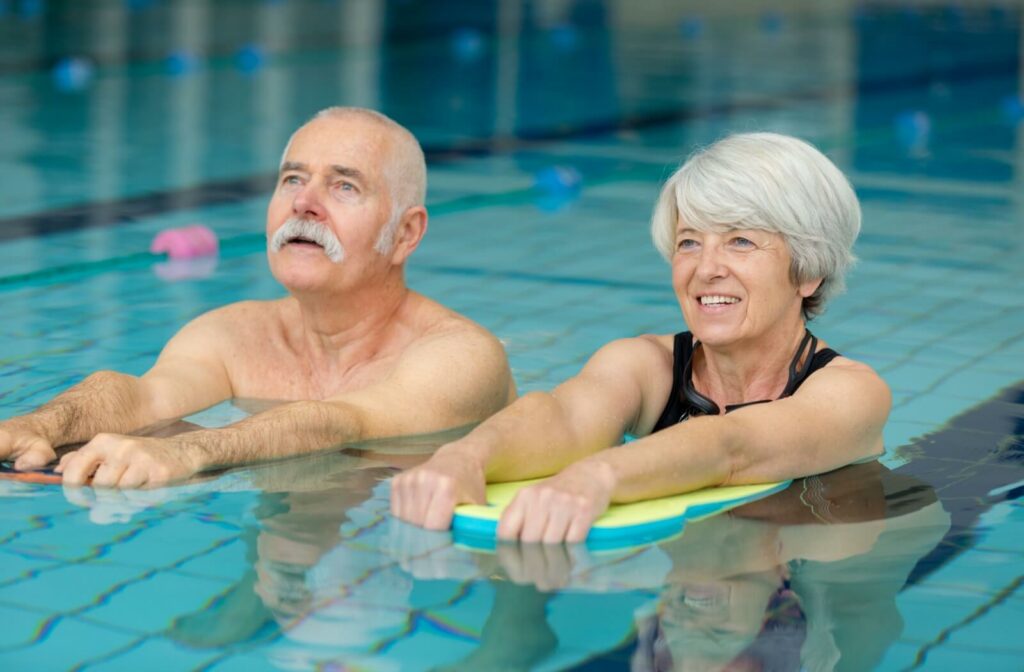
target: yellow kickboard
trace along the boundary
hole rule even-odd
[[[714,487],[667,497],[624,504],[614,504],[596,520],[587,538],[588,544],[611,547],[641,543],[677,533],[687,521],[697,520],[773,494],[787,488],[791,480],[767,484]],[[453,531],[457,540],[473,546],[488,545],[495,541],[498,519],[518,490],[541,480],[534,480],[491,484],[487,488],[487,505],[464,505],[457,507],[453,521]]]

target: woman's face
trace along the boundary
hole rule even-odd
[[[796,285],[790,275],[791,258],[783,238],[777,233],[748,229],[708,232],[697,231],[680,221],[677,226],[672,264],[674,288],[688,327],[702,343],[712,347],[723,347],[753,341],[787,323],[800,324],[802,299],[813,293],[820,281],[816,280]]]

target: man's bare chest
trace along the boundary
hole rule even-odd
[[[393,371],[394,358],[389,357],[364,360],[343,368],[332,362],[303,357],[282,347],[265,346],[240,349],[228,363],[228,373],[235,397],[245,397],[294,401],[303,400],[326,399],[341,394],[358,390],[381,381]]]

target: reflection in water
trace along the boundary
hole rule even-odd
[[[287,490],[280,468],[266,470],[281,491],[263,494],[246,539],[253,569],[205,610],[177,620],[170,636],[191,646],[257,648],[282,669],[310,669],[334,661],[376,669],[531,669],[541,664],[559,667],[615,647],[632,629],[636,635],[615,653],[620,664],[639,672],[671,670],[870,670],[903,629],[894,599],[917,560],[931,549],[948,528],[949,520],[930,487],[871,462],[799,481],[782,493],[688,526],[681,536],[658,545],[604,553],[592,552],[581,546],[503,545],[493,554],[453,547],[450,535],[417,529],[388,517],[387,480],[394,468],[363,458],[334,454],[310,464],[299,460],[292,484],[305,483],[305,490]]]
[[[500,630],[491,637],[489,625],[497,618],[544,631],[546,616],[558,602],[582,599],[577,591],[613,592],[658,588],[657,597],[636,610],[636,637],[619,661],[637,672],[683,670],[871,670],[903,628],[894,599],[917,560],[934,546],[948,528],[949,520],[931,488],[872,462],[801,480],[780,494],[688,526],[680,537],[646,550],[571,558],[565,548],[557,561],[554,550],[536,546],[507,546],[497,557],[506,578],[523,583],[513,605],[502,604],[499,592],[478,649],[462,662],[476,670],[480,660],[501,661],[513,654],[524,658],[523,647],[509,644]],[[557,585],[563,592],[539,597]],[[504,612],[513,607],[520,610],[513,619]],[[538,599],[527,600],[521,591],[532,592]],[[560,640],[570,633],[557,631]],[[489,669],[509,669],[499,664]]]
[[[347,596],[360,574],[387,560],[380,552],[368,552],[363,558],[350,546],[339,545],[353,535],[346,530],[370,531],[380,522],[386,509],[371,508],[367,517],[367,500],[373,505],[372,493],[379,483],[394,473],[392,468],[381,463],[337,453],[307,459],[276,463],[247,471],[251,484],[262,490],[253,513],[256,520],[241,533],[250,567],[237,583],[202,611],[177,619],[169,636],[193,647],[216,648],[241,642],[258,643],[272,641],[283,630],[300,630],[303,623],[315,623],[335,596]],[[343,549],[347,555],[343,566],[350,571],[336,577],[315,569],[334,549]]]
[[[932,490],[911,479],[889,472],[877,464],[864,464],[801,480],[782,494],[689,527],[680,539],[661,545],[673,562],[657,605],[638,619],[638,645],[632,657],[633,670],[871,670],[903,628],[894,599],[919,558],[931,550],[948,528],[949,520]]]

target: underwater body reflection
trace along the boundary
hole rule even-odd
[[[590,551],[583,546],[501,545],[493,553],[454,546],[450,533],[428,532],[388,516],[388,478],[422,454],[380,456],[354,450],[248,472],[262,492],[243,536],[251,566],[237,584],[200,611],[177,618],[167,635],[192,647],[249,651],[283,669],[312,669],[334,663],[377,669],[562,669],[595,657],[615,668],[646,672],[669,670],[872,670],[903,629],[895,599],[917,562],[933,549],[949,528],[950,519],[930,485],[872,462],[801,480],[776,495],[687,526],[680,536],[656,544],[616,551]]]
[[[940,541],[949,527],[949,516],[930,487],[871,462],[803,479],[778,495],[691,526],[680,538],[660,546],[672,560],[665,587],[651,614],[638,622],[638,644],[632,658],[634,670],[873,670],[890,644],[899,639],[903,624],[894,599],[918,561]]]

